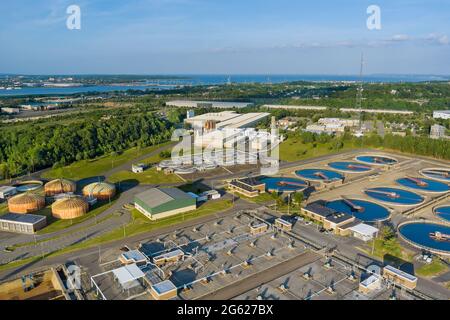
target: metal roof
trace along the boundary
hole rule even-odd
[[[8,213],[0,217],[0,221],[14,222],[26,224],[34,224],[46,219],[46,216],[35,215],[29,214],[22,214]]]
[[[157,207],[161,205],[177,199],[192,199],[192,197],[187,194],[179,189],[175,188],[153,188],[136,195],[136,197],[150,207],[153,208]]]
[[[135,264],[130,264],[112,271],[114,275],[118,280],[121,285],[121,286],[125,286],[131,282],[142,278],[146,276],[145,275],[139,267]]]
[[[379,229],[363,223],[362,223],[355,226],[348,228],[352,231],[363,235],[372,236],[379,231]]]
[[[155,284],[152,285],[152,289],[158,294],[161,295],[163,294],[177,289],[177,287],[169,280],[165,280],[165,281]]]

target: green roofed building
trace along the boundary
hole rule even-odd
[[[194,210],[197,208],[196,199],[181,190],[174,188],[153,188],[135,196],[134,203],[135,201],[135,208],[146,216],[151,220],[157,220],[185,212]]]

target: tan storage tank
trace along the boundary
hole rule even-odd
[[[44,188],[46,196],[52,196],[63,193],[72,193],[76,191],[76,183],[72,181],[64,179],[58,179],[50,181],[46,184],[45,184]]]
[[[24,193],[13,197],[8,200],[8,208],[11,213],[24,214],[35,212],[40,210],[45,207],[45,198],[41,196],[35,194],[29,193]]]
[[[94,183],[90,184],[83,188],[83,195],[86,197],[93,197],[98,199],[99,200],[107,200],[111,199],[115,196],[116,192],[116,188],[114,184],[112,184],[104,182],[97,182],[99,183]]]
[[[52,215],[56,218],[65,220],[78,218],[86,214],[89,210],[89,205],[86,200],[80,197],[70,197],[66,198],[56,201],[52,206]]]

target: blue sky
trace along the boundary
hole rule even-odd
[[[300,0],[34,0],[0,1],[0,73],[119,73],[154,74],[357,74],[359,69],[359,57],[363,51],[366,58],[366,73],[415,74],[450,74],[450,0],[342,0],[338,1],[324,0],[305,1]],[[73,3],[81,7],[81,30],[66,29],[67,7]],[[367,6],[377,4],[381,9],[381,30],[368,30],[366,26]]]

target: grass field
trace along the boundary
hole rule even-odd
[[[95,217],[103,212],[109,208],[114,204],[115,200],[110,203],[109,202],[103,203],[98,203],[85,215],[81,217],[75,219],[65,220],[60,220],[53,217],[51,212],[51,208],[50,206],[40,211],[35,214],[47,216],[47,227],[36,232],[39,235],[46,234],[62,230],[74,225],[81,223]]]
[[[0,206],[0,216],[5,214],[8,213],[8,209],[7,202],[3,202],[5,203],[1,203]]]
[[[142,173],[134,173],[130,171],[121,171],[109,177],[109,181],[113,183],[136,180],[141,184],[164,184],[179,183],[184,182],[177,175],[173,174],[166,175],[163,171],[157,171],[155,167],[150,169],[146,170]]]
[[[112,156],[105,156],[92,160],[83,160],[61,168],[53,169],[43,174],[42,178],[52,179],[63,178],[78,180],[101,175],[107,171],[124,164],[131,160],[151,152],[159,148],[170,144],[171,142],[165,143],[140,149],[134,148],[129,149],[118,155]]]
[[[312,143],[302,143],[301,141],[294,138],[291,138],[282,143],[279,147],[280,160],[291,162],[301,160],[312,158],[347,150],[354,149],[355,146],[347,142],[342,149],[338,150],[331,150],[331,143],[326,143],[322,144],[318,143],[315,145]]]
[[[437,259],[435,259],[432,263],[424,265],[416,270],[416,274],[420,276],[427,277],[437,276],[438,275],[448,270],[448,267],[441,261]]]

